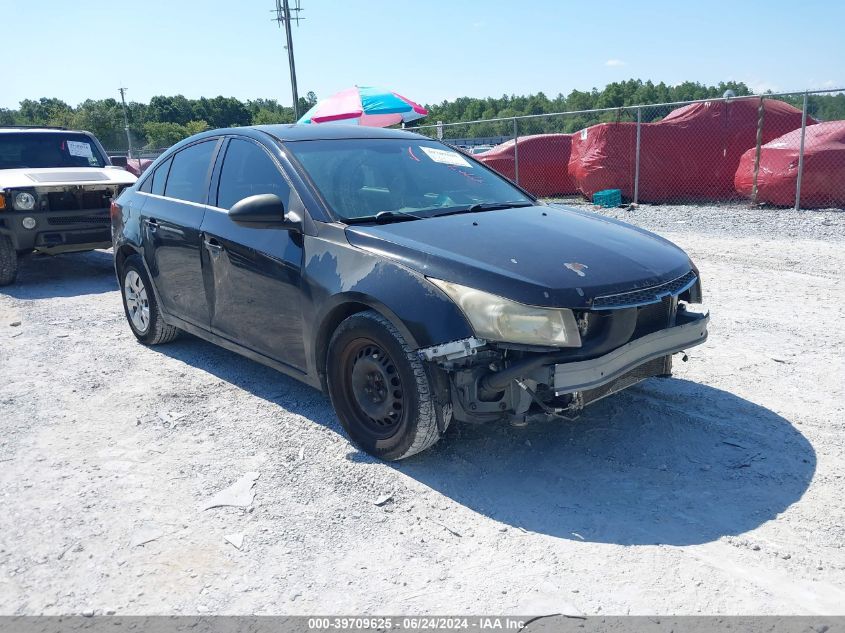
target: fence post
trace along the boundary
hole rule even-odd
[[[514,168],[515,182],[519,185],[519,171],[518,148],[518,121],[515,116],[513,119],[514,151]]]
[[[754,163],[751,207],[756,206],[757,202],[759,165],[760,163],[762,139],[763,127],[765,110],[764,109],[764,97],[761,96],[758,111],[758,123],[756,141],[755,159]]]
[[[806,124],[808,105],[808,95],[806,91],[803,97],[802,120],[800,140],[798,168],[794,210],[799,211],[804,162],[805,140]]]
[[[635,207],[638,203],[640,164],[641,131],[641,107],[637,107],[636,145],[635,154],[635,163],[634,186],[633,199],[632,203]]]

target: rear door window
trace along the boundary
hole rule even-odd
[[[164,195],[165,185],[167,179],[167,175],[172,162],[172,157],[160,165],[149,180],[152,182],[151,189],[151,193],[158,195]]]
[[[142,182],[138,189],[140,192],[151,193],[152,191],[152,185],[154,174],[154,172]]]
[[[195,203],[205,203],[207,197],[209,170],[213,154],[217,143],[217,139],[211,139],[190,146],[178,152],[173,157],[165,188],[164,196]]]
[[[217,207],[229,210],[236,202],[250,196],[268,193],[276,194],[287,206],[290,193],[290,188],[276,164],[267,152],[255,143],[239,139],[232,139],[227,148],[219,180]]]

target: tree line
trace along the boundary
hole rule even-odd
[[[260,99],[241,101],[233,97],[222,97],[189,99],[181,95],[152,97],[149,103],[131,102],[126,103],[126,114],[134,148],[158,149],[167,147],[193,134],[209,129],[264,124],[295,122],[293,108],[281,105],[274,99]],[[45,125],[87,130],[95,134],[108,150],[126,150],[127,144],[122,105],[117,99],[86,100],[75,108],[55,97],[23,100],[18,109],[0,109],[0,125]],[[317,102],[317,96],[310,91],[305,98],[300,98],[299,109],[303,113]]]
[[[714,87],[695,82],[684,82],[675,86],[632,79],[608,84],[602,91],[594,88],[590,91],[573,90],[567,95],[559,94],[551,99],[541,92],[534,95],[480,99],[464,97],[434,105],[426,106],[430,113],[422,123],[429,124],[439,121],[446,123],[481,121],[444,128],[444,138],[470,138],[506,136],[513,135],[513,121],[485,122],[490,119],[568,112],[573,114],[561,117],[541,117],[518,121],[519,135],[546,133],[571,133],[597,123],[612,121],[636,121],[636,110],[618,110],[624,106],[653,105],[641,110],[642,122],[651,122],[660,120],[678,106],[658,105],[663,104],[722,97],[729,89],[738,97],[753,94],[743,82],[722,82]],[[820,120],[845,120],[845,93],[833,95],[811,95],[808,100],[808,114]],[[802,107],[803,94],[781,98],[799,109]],[[612,109],[604,112],[583,112],[598,109]],[[434,130],[428,129],[422,132],[431,135]]]
[[[575,113],[565,117],[541,117],[519,122],[519,135],[549,132],[573,132],[598,122],[617,120],[633,120],[634,111],[613,110],[601,113],[585,113],[581,111],[605,108],[616,109],[624,106],[657,104],[720,97],[729,89],[737,96],[751,95],[749,88],[742,82],[723,82],[712,87],[692,81],[674,85],[631,79],[588,91],[576,90],[550,98],[541,92],[525,96],[507,95],[485,98],[464,97],[425,106],[430,114],[418,124],[442,122],[449,123],[565,112]],[[148,103],[127,102],[127,116],[134,147],[152,149],[167,147],[192,134],[208,129],[236,126],[295,122],[293,110],[272,99],[239,100],[233,97],[189,99],[181,95],[153,97]],[[17,109],[0,109],[0,125],[46,125],[88,130],[96,134],[108,150],[126,149],[122,104],[116,99],[87,100],[74,107],[55,97],[23,100]],[[814,95],[809,98],[808,113],[820,120],[845,119],[845,93],[834,95]],[[513,130],[512,121],[471,123],[448,128],[450,137],[510,136]],[[645,122],[661,119],[674,107],[643,108],[642,117]],[[299,101],[300,112],[304,112],[318,101],[313,91]],[[800,108],[802,95],[783,98]]]

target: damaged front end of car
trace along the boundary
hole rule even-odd
[[[508,319],[508,301],[503,299],[505,307],[486,305],[487,312],[494,312],[495,320],[486,315],[478,316],[474,300],[480,305],[484,302],[467,289],[436,280],[432,280],[461,306],[474,328],[476,336],[418,350],[420,356],[435,365],[449,377],[453,415],[456,420],[471,422],[507,421],[514,425],[523,425],[533,416],[551,416],[572,419],[587,405],[650,377],[671,375],[673,355],[706,341],[709,313],[701,307],[702,293],[697,271],[692,271],[667,283],[633,291],[591,298],[589,308],[576,310],[524,307],[523,312]],[[487,323],[503,319],[517,333],[509,340]],[[538,328],[536,335],[554,343],[550,345],[537,344],[528,336],[519,337],[533,326]],[[544,310],[560,313],[543,322]]]

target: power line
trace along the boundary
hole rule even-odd
[[[291,9],[289,0],[276,0],[276,16],[274,19],[280,26],[284,25],[286,40],[286,48],[288,52],[288,56],[293,102],[294,117],[297,121],[299,117],[298,94],[295,67],[293,45],[291,30],[291,22],[295,21],[298,26],[301,17],[299,16],[301,9],[300,4],[300,0],[293,0],[294,7]]]

